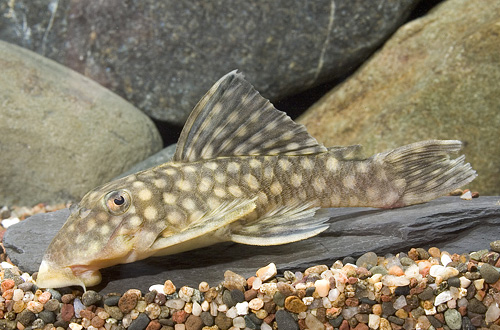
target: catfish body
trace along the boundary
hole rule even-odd
[[[40,267],[37,283],[40,287],[58,287],[72,285],[90,286],[100,283],[99,269],[120,263],[126,263],[156,255],[170,254],[226,241],[252,245],[273,245],[289,243],[314,236],[328,228],[328,215],[319,208],[354,206],[392,208],[425,202],[445,194],[473,180],[476,175],[463,156],[450,160],[450,154],[461,149],[461,142],[452,140],[434,140],[419,142],[363,159],[359,146],[325,148],[309,135],[303,126],[295,123],[258,94],[240,73],[231,72],[219,80],[195,107],[183,130],[172,162],[111,182],[88,193],[73,210],[68,220],[49,246]]]

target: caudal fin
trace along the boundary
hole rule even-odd
[[[375,155],[376,159],[383,162],[385,167],[397,176],[405,181],[404,192],[396,203],[390,207],[398,207],[426,202],[449,193],[454,190],[471,182],[477,175],[469,163],[464,163],[465,157],[464,155],[454,159],[451,159],[450,155],[459,151],[462,146],[462,142],[455,140],[429,140],[411,144],[386,152]]]

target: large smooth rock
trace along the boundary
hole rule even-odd
[[[369,155],[419,140],[432,139],[456,139],[464,141],[467,159],[480,175],[470,186],[485,195],[500,194],[500,144],[498,138],[500,131],[500,44],[498,36],[500,32],[500,2],[496,0],[475,1],[459,0],[450,0],[443,3],[426,16],[407,24],[398,30],[385,46],[344,83],[334,89],[309,109],[298,121],[306,125],[310,133],[328,146],[337,145],[362,144]]]
[[[307,240],[280,246],[263,247],[226,243],[171,256],[151,258],[130,264],[113,266],[102,271],[104,282],[96,288],[105,292],[117,291],[122,292],[130,288],[138,288],[145,291],[153,284],[162,284],[167,279],[171,279],[177,286],[188,285],[196,287],[202,281],[207,281],[212,285],[218,284],[223,278],[224,271],[229,269],[245,276],[254,275],[257,269],[271,262],[275,262],[280,270],[303,270],[310,266],[324,263],[330,265],[335,261],[349,255],[358,256],[371,250],[379,254],[405,252],[412,247],[427,247],[436,246],[453,253],[463,253],[488,248],[491,241],[497,240],[500,227],[500,197],[483,197],[470,201],[464,201],[457,197],[444,197],[428,203],[399,209],[387,210],[364,208],[345,208],[331,209],[330,229],[321,234]],[[35,215],[7,229],[3,242],[7,252],[12,261],[25,271],[32,272],[37,271],[45,249],[65,220],[69,213],[67,209],[51,213]]]
[[[402,23],[419,0],[399,0],[395,1],[375,0],[329,0],[307,1],[303,0],[259,1],[233,0],[211,1],[146,0],[121,2],[117,1],[82,1],[18,0],[0,3],[0,39],[10,41],[36,51],[84,74],[121,95],[154,118],[182,124],[195,104],[217,79],[231,70],[240,69],[263,95],[274,100],[343,75],[362,62]]]
[[[24,204],[31,205],[41,202],[58,202],[78,199],[89,190],[111,179],[161,148],[162,143],[156,127],[146,115],[118,96],[82,75],[26,49],[0,41],[0,205]]]

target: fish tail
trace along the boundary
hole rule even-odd
[[[453,159],[449,156],[459,151],[462,146],[462,142],[455,140],[429,140],[411,144],[386,152],[375,155],[373,160],[381,162],[383,167],[400,183],[402,192],[399,199],[393,204],[385,207],[391,208],[423,203],[444,195],[449,193],[454,190],[471,182],[477,175],[469,163],[464,162],[466,156],[462,155],[457,158]]]

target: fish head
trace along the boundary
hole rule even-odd
[[[78,204],[71,207],[71,213],[63,226],[47,248],[38,272],[37,283],[38,287],[54,288],[75,285],[85,287],[96,285],[101,282],[101,275],[99,269],[122,263],[127,263],[148,257],[152,254],[148,249],[165,228],[162,220],[164,211],[160,208],[148,209],[146,205],[158,205],[155,192],[147,188],[147,182],[139,181],[136,176],[132,175],[101,186],[86,194]],[[147,198],[147,203],[143,200]]]

